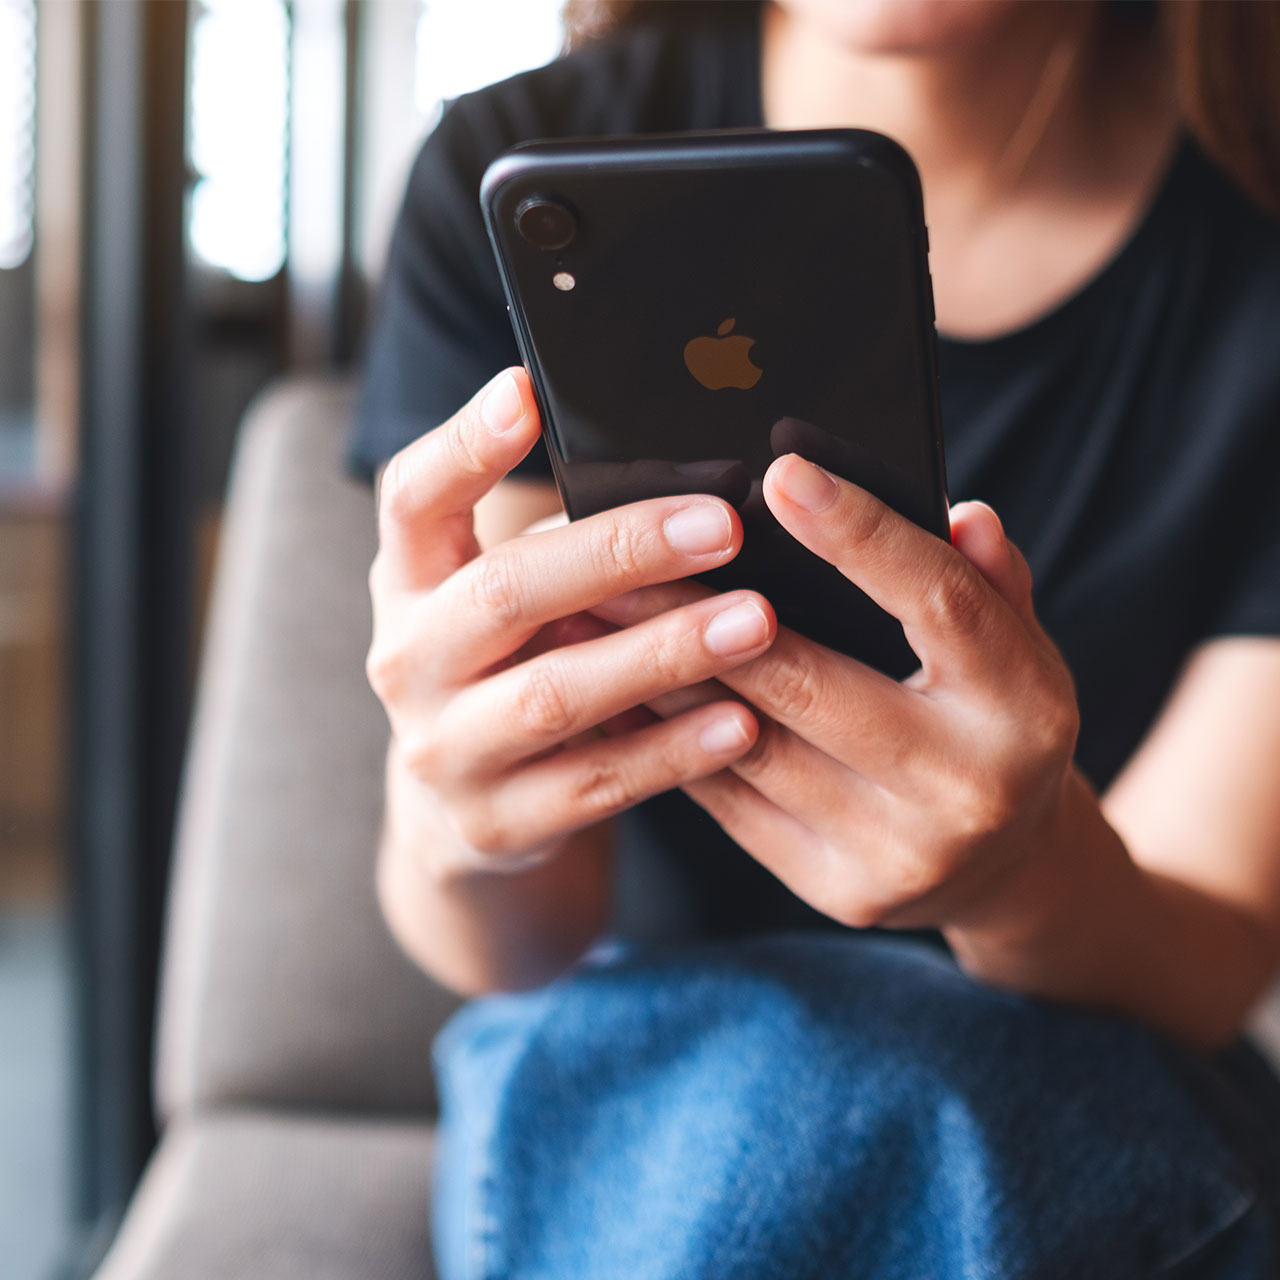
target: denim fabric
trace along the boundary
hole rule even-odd
[[[444,1115],[435,1211],[438,1265],[442,1279],[678,1280],[707,1277],[1019,1280],[1210,1276],[1231,1280],[1279,1275],[1272,1249],[1280,1122],[1280,1085],[1244,1045],[1212,1058],[1194,1055],[1128,1022],[1000,992],[969,980],[946,955],[922,945],[859,935],[783,934],[749,940],[615,953],[536,993],[485,998],[459,1012],[436,1042]]]

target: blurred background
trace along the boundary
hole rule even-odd
[[[155,1139],[149,1090],[156,974],[173,820],[207,588],[219,535],[221,501],[236,428],[247,404],[271,380],[305,371],[341,376],[357,367],[367,317],[410,158],[450,97],[554,57],[560,46],[559,0],[0,0],[0,1275],[11,1280],[88,1275],[109,1242]]]

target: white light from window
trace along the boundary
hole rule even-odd
[[[308,0],[294,5],[289,232],[290,279],[299,286],[329,288],[341,262],[343,227],[343,178],[345,43],[345,0]]]
[[[200,259],[243,280],[260,281],[274,276],[283,266],[286,252],[286,167],[288,140],[289,18],[284,0],[202,0],[193,26],[189,147],[191,163],[198,176],[191,198],[190,233],[192,246]]]
[[[34,233],[35,94],[36,13],[34,0],[0,0],[0,269],[13,269],[26,261],[32,249]]]
[[[428,126],[434,126],[445,101],[511,75],[547,63],[559,53],[564,38],[560,14],[563,0],[420,0],[420,12],[415,35],[415,104]]]

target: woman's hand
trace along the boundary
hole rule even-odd
[[[1075,793],[1071,763],[1078,721],[1073,685],[1066,664],[1034,617],[1029,569],[989,507],[970,503],[953,510],[953,547],[933,537],[856,487],[790,454],[774,463],[764,482],[765,500],[784,527],[901,621],[922,668],[902,684],[783,628],[766,654],[720,679],[764,715],[757,743],[725,772],[686,784],[686,789],[739,843],[809,903],[845,925],[902,927],[988,925],[1004,911],[1025,909],[1013,888],[1026,879],[1031,865],[1054,854]],[[614,623],[630,623],[682,598],[682,587],[644,591],[598,611]]]
[[[972,502],[952,510],[952,547],[918,529],[863,491],[791,455],[777,460],[765,479],[765,500],[784,527],[901,620],[922,669],[900,684],[783,628],[766,654],[719,678],[762,713],[757,745],[722,772],[684,787],[739,843],[810,904],[848,926],[941,927],[962,966],[979,979],[1024,992],[1122,1012],[1200,1048],[1229,1042],[1278,963],[1280,945],[1280,881],[1275,862],[1280,795],[1272,784],[1280,719],[1280,647],[1272,641],[1221,640],[1197,652],[1153,731],[1101,805],[1072,763],[1079,716],[1067,665],[1034,617],[1029,568],[990,509]],[[633,593],[593,611],[614,625],[630,626],[691,598],[695,584],[673,584]],[[716,690],[686,689],[652,704],[658,715],[674,714]]]
[[[402,784],[417,789],[416,808],[439,816],[439,839],[417,838],[428,873],[442,879],[478,871],[523,871],[558,851],[564,838],[651,795],[720,771],[754,743],[757,721],[747,706],[723,698],[616,737],[583,739],[584,732],[681,687],[721,676],[767,649],[776,632],[772,611],[756,594],[741,591],[691,602],[620,632],[605,634],[582,612],[624,592],[708,570],[735,556],[742,528],[730,505],[712,497],[670,497],[634,504],[557,528],[527,534],[482,551],[474,534],[473,507],[532,447],[540,430],[524,371],[510,369],[452,419],[395,456],[382,477],[379,506],[380,549],[370,574],[375,623],[367,673],[390,718]]]

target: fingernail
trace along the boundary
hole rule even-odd
[[[715,721],[703,728],[699,736],[699,744],[706,753],[717,756],[730,754],[739,750],[749,742],[749,736],[737,716],[730,716]]]
[[[493,433],[498,435],[505,434],[519,425],[524,418],[524,404],[514,377],[510,372],[504,374],[489,389],[481,402],[480,416],[486,427]]]
[[[834,503],[838,493],[836,482],[828,473],[815,465],[799,457],[793,457],[779,472],[777,482],[784,495],[797,505],[811,512],[820,512]]]
[[[664,523],[664,533],[670,546],[678,552],[688,555],[704,555],[725,550],[732,541],[732,524],[725,508],[716,503],[704,502],[681,510],[669,517]]]
[[[734,605],[715,616],[707,625],[704,632],[704,642],[709,651],[719,656],[729,656],[758,647],[767,637],[768,623],[764,614],[756,604],[749,600]]]

